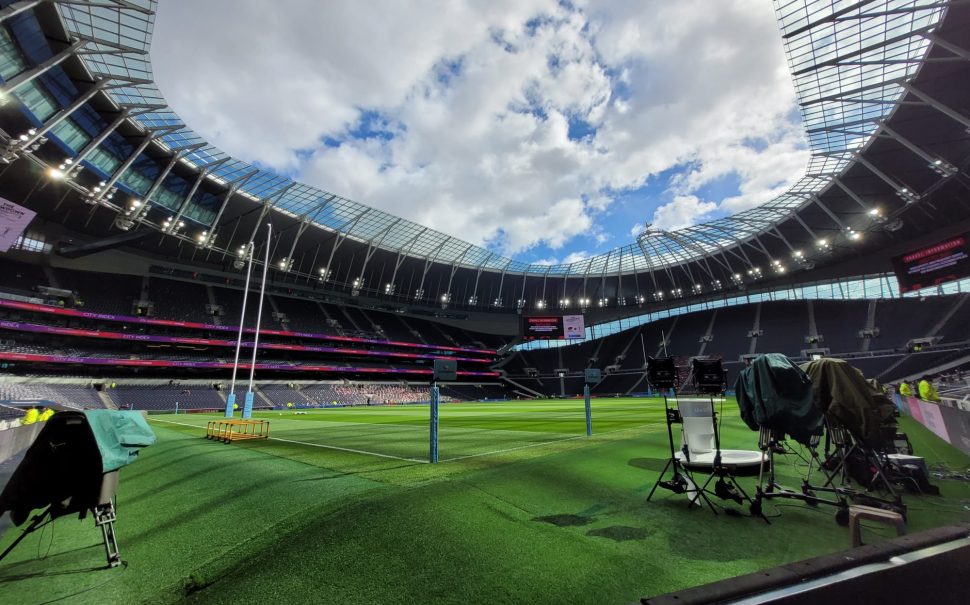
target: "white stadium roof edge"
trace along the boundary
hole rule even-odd
[[[874,137],[880,123],[892,114],[931,45],[930,35],[944,14],[946,4],[935,0],[773,0],[812,155],[804,176],[785,193],[761,206],[672,232],[647,230],[632,243],[575,263],[554,265],[523,263],[399,217],[235,159],[209,143],[180,119],[154,83],[149,55],[156,0],[100,0],[95,3],[56,3],[68,32],[86,44],[80,55],[90,73],[110,82],[106,91],[121,108],[131,108],[131,119],[155,135],[154,139],[210,178],[278,211],[380,248],[443,264],[517,274],[561,276],[638,273],[681,264],[730,248],[773,228],[830,186]]]

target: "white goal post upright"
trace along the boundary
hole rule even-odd
[[[260,331],[263,306],[264,301],[268,267],[270,262],[270,251],[272,240],[272,227],[271,223],[267,223],[267,234],[265,256],[256,322],[256,328],[253,345],[252,360],[251,359],[249,382],[243,409],[243,419],[247,419],[251,418],[254,398],[253,385]]]
[[[242,307],[239,326],[233,366],[230,388],[225,411],[225,417],[229,418],[233,417],[236,400],[235,391],[235,387],[240,355],[242,338],[243,338],[246,309],[251,276],[254,251],[254,244],[250,240],[245,249],[249,257],[242,303]]]

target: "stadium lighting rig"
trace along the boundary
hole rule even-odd
[[[237,258],[233,261],[233,268],[240,270],[244,269],[246,266],[246,261],[252,256],[253,248],[253,244],[251,241],[250,243],[239,246],[236,251]]]
[[[516,305],[518,310],[524,309],[527,303],[528,302],[524,299],[519,298],[516,302]],[[500,298],[496,298],[494,302],[495,306],[501,306],[502,302]]]
[[[447,309],[451,301],[451,293],[443,293],[440,298],[440,304],[442,309]]]
[[[546,305],[545,301],[543,300],[538,300],[536,303],[536,307],[539,309],[544,309]]]
[[[292,268],[293,264],[293,259],[289,257],[283,257],[278,264],[279,269],[285,272],[289,272]]]
[[[319,277],[319,281],[324,282],[327,280],[330,275],[330,271],[325,267],[320,267],[318,271]]]
[[[386,295],[391,295],[395,294],[396,289],[396,285],[392,283],[386,283],[384,289],[385,296]]]
[[[468,300],[468,304],[473,306],[478,304],[478,296],[476,295],[471,295]]]
[[[0,153],[0,162],[10,164],[16,161],[23,154],[29,154],[35,152],[49,140],[43,136],[34,138],[38,131],[34,128],[30,128],[27,132],[8,140],[6,145]]]
[[[417,301],[422,301],[424,298],[425,294],[425,290],[423,288],[419,288],[415,290],[414,295],[414,300]]]
[[[906,187],[897,190],[895,194],[908,204],[915,203],[920,200],[920,196]]]
[[[929,168],[942,177],[947,178],[956,174],[960,171],[955,166],[942,159],[936,159],[929,164]]]
[[[358,296],[366,281],[361,277],[359,277],[354,279],[352,283],[351,294],[353,296]]]
[[[601,307],[605,307],[608,303],[608,298],[600,298],[598,302],[598,306]]]
[[[179,230],[183,229],[185,226],[185,222],[181,220],[176,221],[174,217],[168,217],[163,221],[161,230],[166,233],[173,234],[177,234]]]

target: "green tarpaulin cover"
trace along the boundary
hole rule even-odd
[[[139,449],[154,444],[156,440],[155,435],[140,412],[134,411],[118,411],[106,410],[89,410],[84,412],[97,443],[101,458],[103,472],[113,471],[132,462],[137,455]]]
[[[757,357],[749,367],[742,370],[735,385],[736,395],[742,419],[753,430],[759,430],[762,426],[786,433],[800,443],[808,445],[812,435],[818,434],[823,423],[822,413],[814,406],[812,383],[806,373],[784,355],[772,353]]]

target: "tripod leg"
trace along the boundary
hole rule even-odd
[[[4,551],[0,556],[0,560],[2,560],[28,535],[37,529],[43,522],[50,513],[50,507],[43,512],[33,517],[30,525],[25,528],[22,532]]]
[[[94,509],[95,524],[101,528],[105,548],[108,567],[111,568],[118,566],[121,562],[120,553],[114,530],[114,524],[116,517],[113,503],[109,501],[108,503],[99,505]]]
[[[650,501],[657,488],[658,488],[662,479],[673,462],[673,458],[667,460],[667,462],[663,470],[662,470],[648,496],[647,501]],[[676,467],[675,469],[675,475],[676,473]]]

